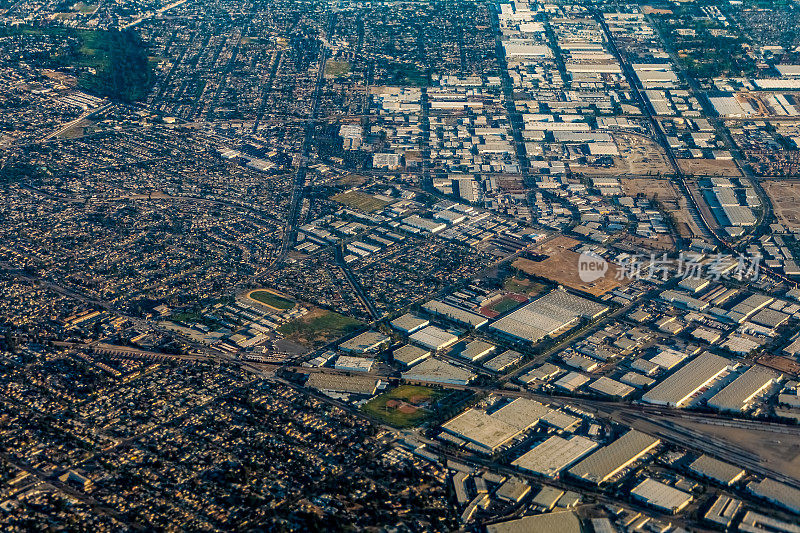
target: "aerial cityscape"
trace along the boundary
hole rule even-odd
[[[642,0],[638,2],[501,0],[0,0],[0,531],[323,531],[575,533],[726,531],[800,533],[800,3],[795,0]]]

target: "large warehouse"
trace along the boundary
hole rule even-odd
[[[686,507],[692,500],[692,495],[653,479],[647,478],[631,490],[631,495],[636,499],[640,500],[657,509],[670,513],[675,513]]]
[[[458,341],[458,336],[455,335],[435,326],[428,326],[414,333],[409,336],[409,340],[434,352],[451,346]]]
[[[409,381],[418,381],[461,385],[465,385],[475,378],[475,374],[465,369],[435,358],[431,358],[421,362],[402,374],[403,379]]]
[[[726,371],[731,363],[729,359],[705,352],[699,355],[641,397],[642,401],[652,404],[676,407],[681,407],[696,393],[703,387]]]
[[[575,435],[568,439],[557,436],[552,436],[512,462],[513,466],[551,478],[557,477],[562,471],[597,447],[597,443],[585,437]]]
[[[581,318],[594,319],[608,310],[607,306],[592,301],[569,293],[561,289],[552,291],[491,324],[490,328],[501,335],[517,340],[535,343],[546,337],[558,334],[576,325]]]
[[[758,396],[768,390],[771,385],[782,376],[766,367],[754,366],[746,371],[708,400],[708,406],[721,411],[734,412],[741,412],[747,409]]]
[[[459,325],[466,326],[472,328],[479,328],[488,323],[488,319],[483,316],[438,300],[432,300],[422,305],[422,309],[430,313],[447,319]]]
[[[537,424],[542,417],[552,410],[538,402],[523,398],[519,398],[490,414],[478,409],[471,409],[459,415],[442,425],[442,429],[460,439],[474,444],[476,450],[486,454],[490,454],[519,435]]]
[[[617,440],[598,450],[588,457],[569,469],[569,474],[599,486],[658,445],[660,440],[635,430],[631,430]]]

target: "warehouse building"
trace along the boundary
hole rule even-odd
[[[459,325],[466,326],[472,328],[479,328],[488,323],[488,319],[483,316],[438,300],[432,300],[422,305],[422,309],[434,315],[442,317]]]
[[[660,440],[635,430],[629,430],[626,434],[608,445],[596,451],[568,470],[571,475],[593,484],[600,485],[646,454],[660,444]]]
[[[414,333],[409,336],[409,340],[421,346],[429,349],[435,352],[450,347],[458,341],[458,336],[455,335],[435,326],[428,326]]]
[[[646,403],[676,407],[682,407],[696,392],[726,371],[732,362],[727,359],[704,351],[684,366],[643,395],[641,399]]]
[[[777,505],[796,514],[800,514],[800,490],[766,477],[762,482],[752,482],[748,484],[748,489],[751,493]]]
[[[334,366],[338,370],[364,372],[369,372],[372,368],[374,364],[374,360],[375,359],[341,355],[337,360]]]
[[[544,486],[531,501],[532,506],[535,506],[538,510],[547,512],[551,511],[558,501],[564,494],[564,490],[554,487]]]
[[[518,398],[491,414],[478,409],[471,409],[459,415],[442,425],[443,430],[459,439],[473,444],[476,451],[487,454],[493,453],[501,447],[537,424],[542,416],[548,413],[551,409],[538,402],[523,398]]]
[[[557,436],[552,436],[512,462],[512,465],[531,472],[551,478],[556,478],[565,469],[597,447],[597,443],[585,437],[575,435],[568,439]]]
[[[491,416],[513,426],[518,426],[521,430],[526,430],[534,426],[545,416],[551,412],[550,408],[536,401],[524,398],[517,398],[501,408],[493,412]]]
[[[689,465],[689,470],[700,476],[717,482],[725,486],[729,486],[744,477],[745,473],[744,469],[716,459],[707,455],[702,455]]]
[[[487,533],[550,533],[554,532],[563,533],[582,533],[581,521],[574,511],[559,511],[538,515],[528,516],[518,519],[492,524],[486,526]]]
[[[473,409],[468,410],[442,425],[444,431],[464,441],[475,444],[474,449],[480,453],[489,454],[493,453],[519,435],[523,430],[516,426],[511,425],[487,414],[483,410]]]
[[[546,337],[559,334],[578,324],[580,319],[594,319],[606,312],[609,307],[558,289],[550,292],[493,323],[490,327],[495,332],[512,339],[531,343],[535,343]]]
[[[705,514],[704,519],[710,522],[727,529],[731,526],[733,520],[743,505],[741,501],[725,495],[720,495]]]
[[[406,335],[409,335],[429,325],[430,321],[410,313],[406,313],[400,317],[390,322],[392,328]]]
[[[635,389],[631,386],[619,382],[610,378],[603,376],[588,385],[588,388],[595,392],[614,398],[624,398],[631,394]]]
[[[483,363],[483,367],[494,372],[503,372],[508,368],[522,360],[522,354],[513,350],[507,350],[491,358]]]
[[[511,477],[499,486],[495,493],[496,497],[503,501],[515,504],[520,502],[531,490],[530,485],[525,481],[515,477]]]
[[[474,362],[492,353],[496,348],[494,345],[481,340],[473,340],[464,346],[462,350],[458,354],[459,357],[468,361]]]
[[[431,358],[421,362],[402,374],[403,380],[414,382],[414,381],[440,383],[460,385],[466,385],[476,377],[475,374],[467,370],[438,359]]]
[[[355,353],[365,353],[378,351],[383,347],[389,344],[391,338],[377,331],[371,330],[360,334],[355,337],[344,342],[339,345],[339,349],[346,352]]]
[[[730,412],[742,412],[748,409],[755,400],[763,393],[769,390],[772,385],[783,376],[765,367],[753,366],[746,371],[708,400],[708,406],[721,411]]]
[[[653,479],[647,478],[631,490],[632,497],[641,501],[654,508],[673,514],[685,508],[692,500],[692,495]]]
[[[428,350],[412,345],[404,345],[399,348],[395,349],[393,353],[393,359],[403,365],[404,367],[409,368],[427,359],[431,354],[430,350]]]
[[[377,389],[378,380],[374,378],[365,376],[352,376],[317,373],[312,373],[304,385],[324,392],[329,392],[355,394],[370,396],[374,395]]]

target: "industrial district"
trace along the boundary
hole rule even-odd
[[[642,0],[632,3],[591,0],[214,0],[0,0],[0,531],[323,531],[575,533],[730,531],[800,533],[800,4],[793,0]]]

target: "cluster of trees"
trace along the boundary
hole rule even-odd
[[[147,55],[147,48],[138,35],[131,30],[122,31],[112,30],[110,31],[81,31],[78,35],[78,47],[75,58],[79,63],[87,59],[88,51],[94,62],[94,73],[86,72],[79,77],[79,85],[86,90],[104,96],[128,102],[140,100],[146,96],[153,82],[153,75]]]
[[[138,34],[131,30],[80,30],[55,26],[0,26],[0,36],[8,36],[23,40],[50,41],[50,45],[43,54],[38,54],[36,59],[42,61],[44,67],[77,72],[79,86],[84,90],[102,96],[126,102],[138,101],[146,97],[154,80],[147,47]]]

